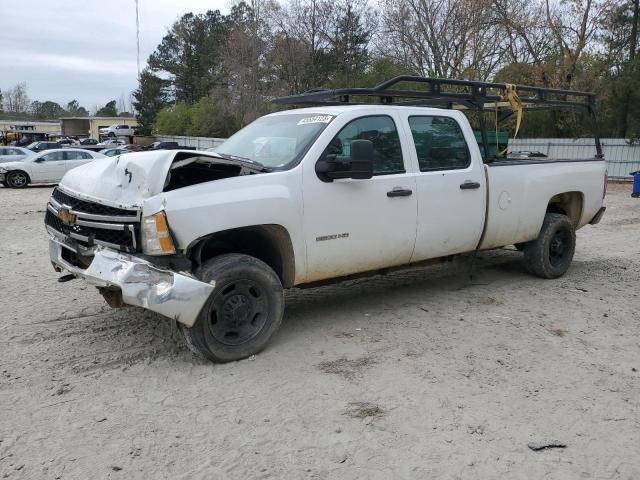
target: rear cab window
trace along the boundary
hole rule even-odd
[[[408,120],[421,172],[462,169],[467,168],[471,162],[470,151],[459,124],[454,118],[442,116],[426,115],[424,116],[411,116]]]

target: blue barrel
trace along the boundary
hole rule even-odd
[[[631,172],[630,175],[634,176],[633,181],[633,190],[631,196],[635,198],[636,198],[640,197],[640,171],[635,171],[637,172]]]

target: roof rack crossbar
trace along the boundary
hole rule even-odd
[[[448,79],[440,79],[406,75],[402,75],[370,88],[315,89],[301,94],[272,99],[274,103],[285,105],[337,105],[371,103],[354,101],[354,97],[377,98],[383,104],[432,106],[448,102],[456,103],[470,109],[495,110],[496,102],[503,101],[503,94],[507,84],[501,83]],[[525,110],[535,110],[544,104],[550,109],[579,109],[590,110],[594,102],[594,93],[586,92],[554,89],[523,85],[516,85],[516,90]],[[418,84],[426,84],[430,87],[424,90],[412,89],[398,89],[397,85],[403,82]],[[450,90],[445,87],[455,87]]]

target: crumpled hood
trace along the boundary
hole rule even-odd
[[[70,170],[59,183],[62,188],[86,198],[124,208],[141,207],[144,200],[162,192],[167,174],[174,158],[182,150],[135,152],[119,156],[102,158]]]

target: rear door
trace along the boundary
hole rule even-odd
[[[65,159],[63,151],[55,151],[42,154],[37,161],[33,163],[32,176],[32,182],[58,182],[62,177],[66,171]]]
[[[66,151],[65,154],[66,158],[65,169],[65,173],[70,170],[81,165],[88,163],[94,159],[89,152],[75,151]]]
[[[484,224],[486,195],[486,183],[482,161],[479,156],[479,148],[469,148],[475,141],[469,128],[465,135],[460,122],[462,114],[454,112],[445,112],[435,115],[405,114],[412,144],[411,154],[415,156],[420,171],[416,176],[418,205],[416,245],[411,261],[417,261],[475,250],[479,241]]]
[[[408,153],[400,140],[397,126],[398,118],[394,115],[374,115],[356,118],[346,123],[323,147],[325,154],[349,155],[351,141],[358,139],[371,140],[374,146],[374,176],[370,179],[341,179],[324,183],[315,172],[316,159],[305,161],[303,197],[304,205],[303,228],[307,250],[307,282],[336,277],[408,263],[411,257],[415,239],[417,200],[415,193],[415,174],[410,172]]]

